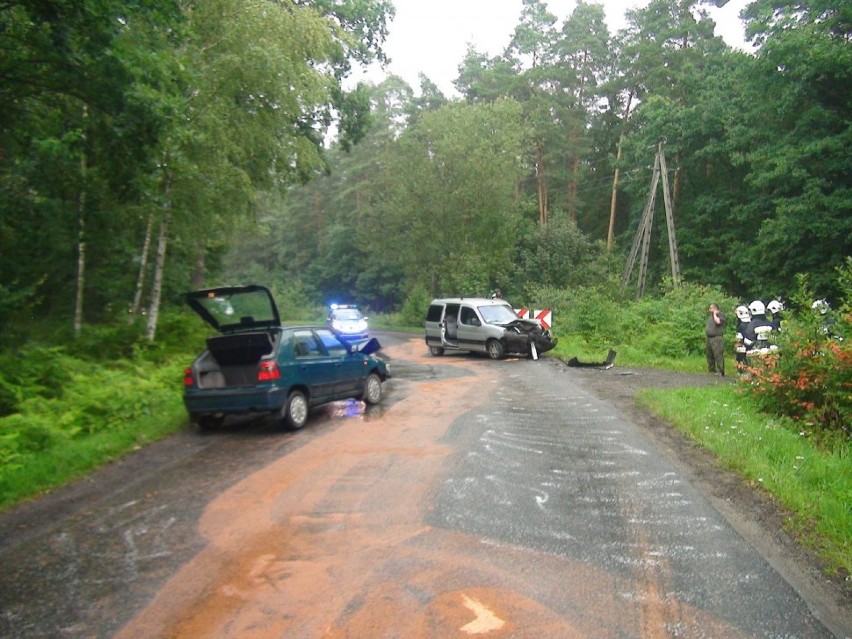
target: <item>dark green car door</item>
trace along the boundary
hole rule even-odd
[[[335,394],[338,398],[346,398],[358,395],[363,387],[366,370],[365,361],[366,357],[359,352],[350,353],[348,348],[331,330],[317,330],[318,336],[328,354],[336,356],[337,382]]]
[[[310,403],[314,405],[335,400],[335,391],[338,381],[341,356],[337,353],[331,353],[323,346],[312,329],[298,329],[293,331],[293,343],[294,363],[296,367],[298,380],[307,385],[310,390]]]

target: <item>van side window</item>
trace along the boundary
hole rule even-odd
[[[440,322],[443,310],[443,305],[430,305],[427,314],[426,321],[433,322]]]
[[[472,308],[464,306],[465,307],[461,307],[459,317],[459,322],[464,325],[471,326],[480,326],[481,323],[477,317],[475,312]]]

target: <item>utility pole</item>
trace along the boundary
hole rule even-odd
[[[641,252],[639,274],[637,284],[637,298],[643,297],[646,282],[651,233],[653,222],[655,200],[658,185],[662,177],[664,206],[666,214],[670,260],[674,287],[679,287],[681,283],[680,270],[673,215],[673,210],[669,187],[665,158],[663,150],[664,142],[658,144],[654,165],[649,196],[642,214],[625,268],[622,279],[622,284],[626,285],[629,281],[637,258]]]

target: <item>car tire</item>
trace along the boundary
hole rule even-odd
[[[489,357],[493,360],[498,360],[503,358],[505,353],[504,345],[500,341],[495,339],[490,339],[486,344],[486,351]]]
[[[309,407],[307,399],[303,392],[296,390],[290,393],[283,410],[283,417],[285,425],[291,429],[296,430],[301,429],[306,424],[309,413]]]
[[[430,346],[429,349],[432,356],[441,356],[445,353],[444,348],[436,346]]]
[[[381,400],[382,396],[382,383],[378,374],[374,373],[370,373],[365,380],[365,385],[362,400],[366,403],[372,405],[378,404]]]

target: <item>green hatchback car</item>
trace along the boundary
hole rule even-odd
[[[218,333],[206,339],[206,348],[185,371],[183,400],[191,421],[206,429],[219,425],[228,414],[267,413],[277,415],[289,428],[298,429],[305,425],[311,408],[337,400],[356,398],[370,404],[380,403],[382,396],[382,384],[390,375],[387,364],[372,354],[381,348],[375,337],[364,343],[348,345],[340,341],[328,328],[320,326],[282,326],[271,292],[265,286],[251,285],[207,289],[186,293],[186,302]]]

